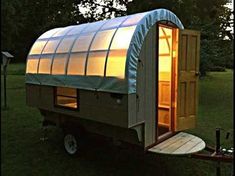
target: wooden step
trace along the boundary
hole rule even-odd
[[[182,132],[181,132],[177,134],[155,146],[149,149],[148,151],[156,153],[166,154],[179,155],[185,155],[195,153],[204,149],[206,145],[204,141],[198,137],[188,133]]]

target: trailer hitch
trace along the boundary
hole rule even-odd
[[[228,149],[224,148],[221,147],[220,138],[220,134],[221,128],[216,128],[216,143],[215,147],[212,147],[208,145],[207,144],[204,150],[208,152],[206,153],[195,153],[190,155],[191,158],[193,158],[205,160],[215,161],[217,162],[216,171],[216,176],[220,176],[221,175],[220,164],[222,162],[232,163],[233,162],[233,158],[234,148],[232,147]],[[231,133],[227,132],[226,137],[226,139],[228,139],[230,134]],[[232,172],[231,176],[233,176],[233,169],[232,167]]]

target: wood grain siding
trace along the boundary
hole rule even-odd
[[[179,109],[179,115],[183,117],[186,116],[187,112],[186,113],[187,109],[186,106],[187,102],[186,95],[186,83],[184,82],[182,83],[180,83],[179,88],[180,91],[178,95],[179,98],[183,100],[181,102],[180,100]]]
[[[40,102],[39,99],[41,94],[40,91],[40,87],[38,85],[26,84],[26,104],[29,106],[35,107],[39,106]]]
[[[197,100],[196,93],[196,83],[194,81],[190,81],[189,84],[189,99],[192,101],[189,101],[188,114],[191,115],[195,115],[196,111],[195,112],[196,107],[195,109],[196,105],[196,98]]]
[[[27,84],[26,87],[27,95],[27,99],[28,105],[36,107],[40,109],[46,110],[58,113],[65,117],[67,116],[71,116],[80,118],[90,120],[107,124],[121,127],[128,128],[128,109],[127,107],[128,99],[127,95],[122,95],[121,103],[117,104],[117,98],[111,96],[111,93],[102,92],[98,92],[83,90],[79,90],[79,97],[80,99],[79,110],[72,110],[61,107],[56,107],[54,103],[54,87],[48,86],[33,85]]]
[[[190,154],[203,150],[205,147],[206,146],[204,141],[198,137],[187,133],[181,132],[172,137],[149,149],[150,152],[166,154],[179,155],[186,155]]]
[[[198,97],[198,77],[197,72],[199,72],[199,56],[200,38],[200,34],[198,31],[186,30],[181,30],[179,34],[179,57],[178,78],[178,82],[177,105],[176,119],[175,130],[179,131],[195,127],[197,111]]]
[[[178,52],[182,55],[181,56],[179,64],[181,70],[183,71],[184,69],[184,72],[187,68],[187,49],[188,45],[187,47],[188,40],[188,36],[186,35],[182,35],[181,41],[181,45],[183,48],[187,48],[183,50],[180,50],[180,52]]]
[[[129,94],[128,97],[128,126],[129,128],[136,125],[138,123],[137,114],[137,109],[139,109],[139,107],[137,107],[138,100],[137,99],[136,94]]]
[[[197,62],[197,36],[191,36],[190,42],[190,46],[191,52],[190,51],[191,56],[189,57],[192,59],[189,59],[189,70],[196,70]]]
[[[156,117],[155,111],[156,93],[156,58],[156,25],[154,25],[150,30],[147,35],[144,42],[143,46],[142,46],[138,65],[137,76],[137,95],[138,97],[136,106],[137,108],[137,117],[135,123],[137,124],[141,122],[145,121],[144,146],[146,147],[154,143],[155,141],[155,129],[156,121],[155,117]]]
[[[52,87],[48,86],[40,86],[41,94],[40,99],[39,97],[40,103],[40,108],[43,108],[48,109],[46,108],[53,109],[54,107],[54,89]]]
[[[159,105],[166,106],[168,106],[169,108],[170,104],[170,82],[168,81],[160,81],[158,82],[159,86]]]

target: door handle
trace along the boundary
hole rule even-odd
[[[195,71],[195,76],[199,76],[200,74],[201,73],[197,71],[196,73]]]

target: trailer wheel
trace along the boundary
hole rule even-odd
[[[65,150],[68,154],[72,156],[77,155],[80,149],[79,144],[78,137],[72,133],[65,133],[64,138],[64,146]]]

